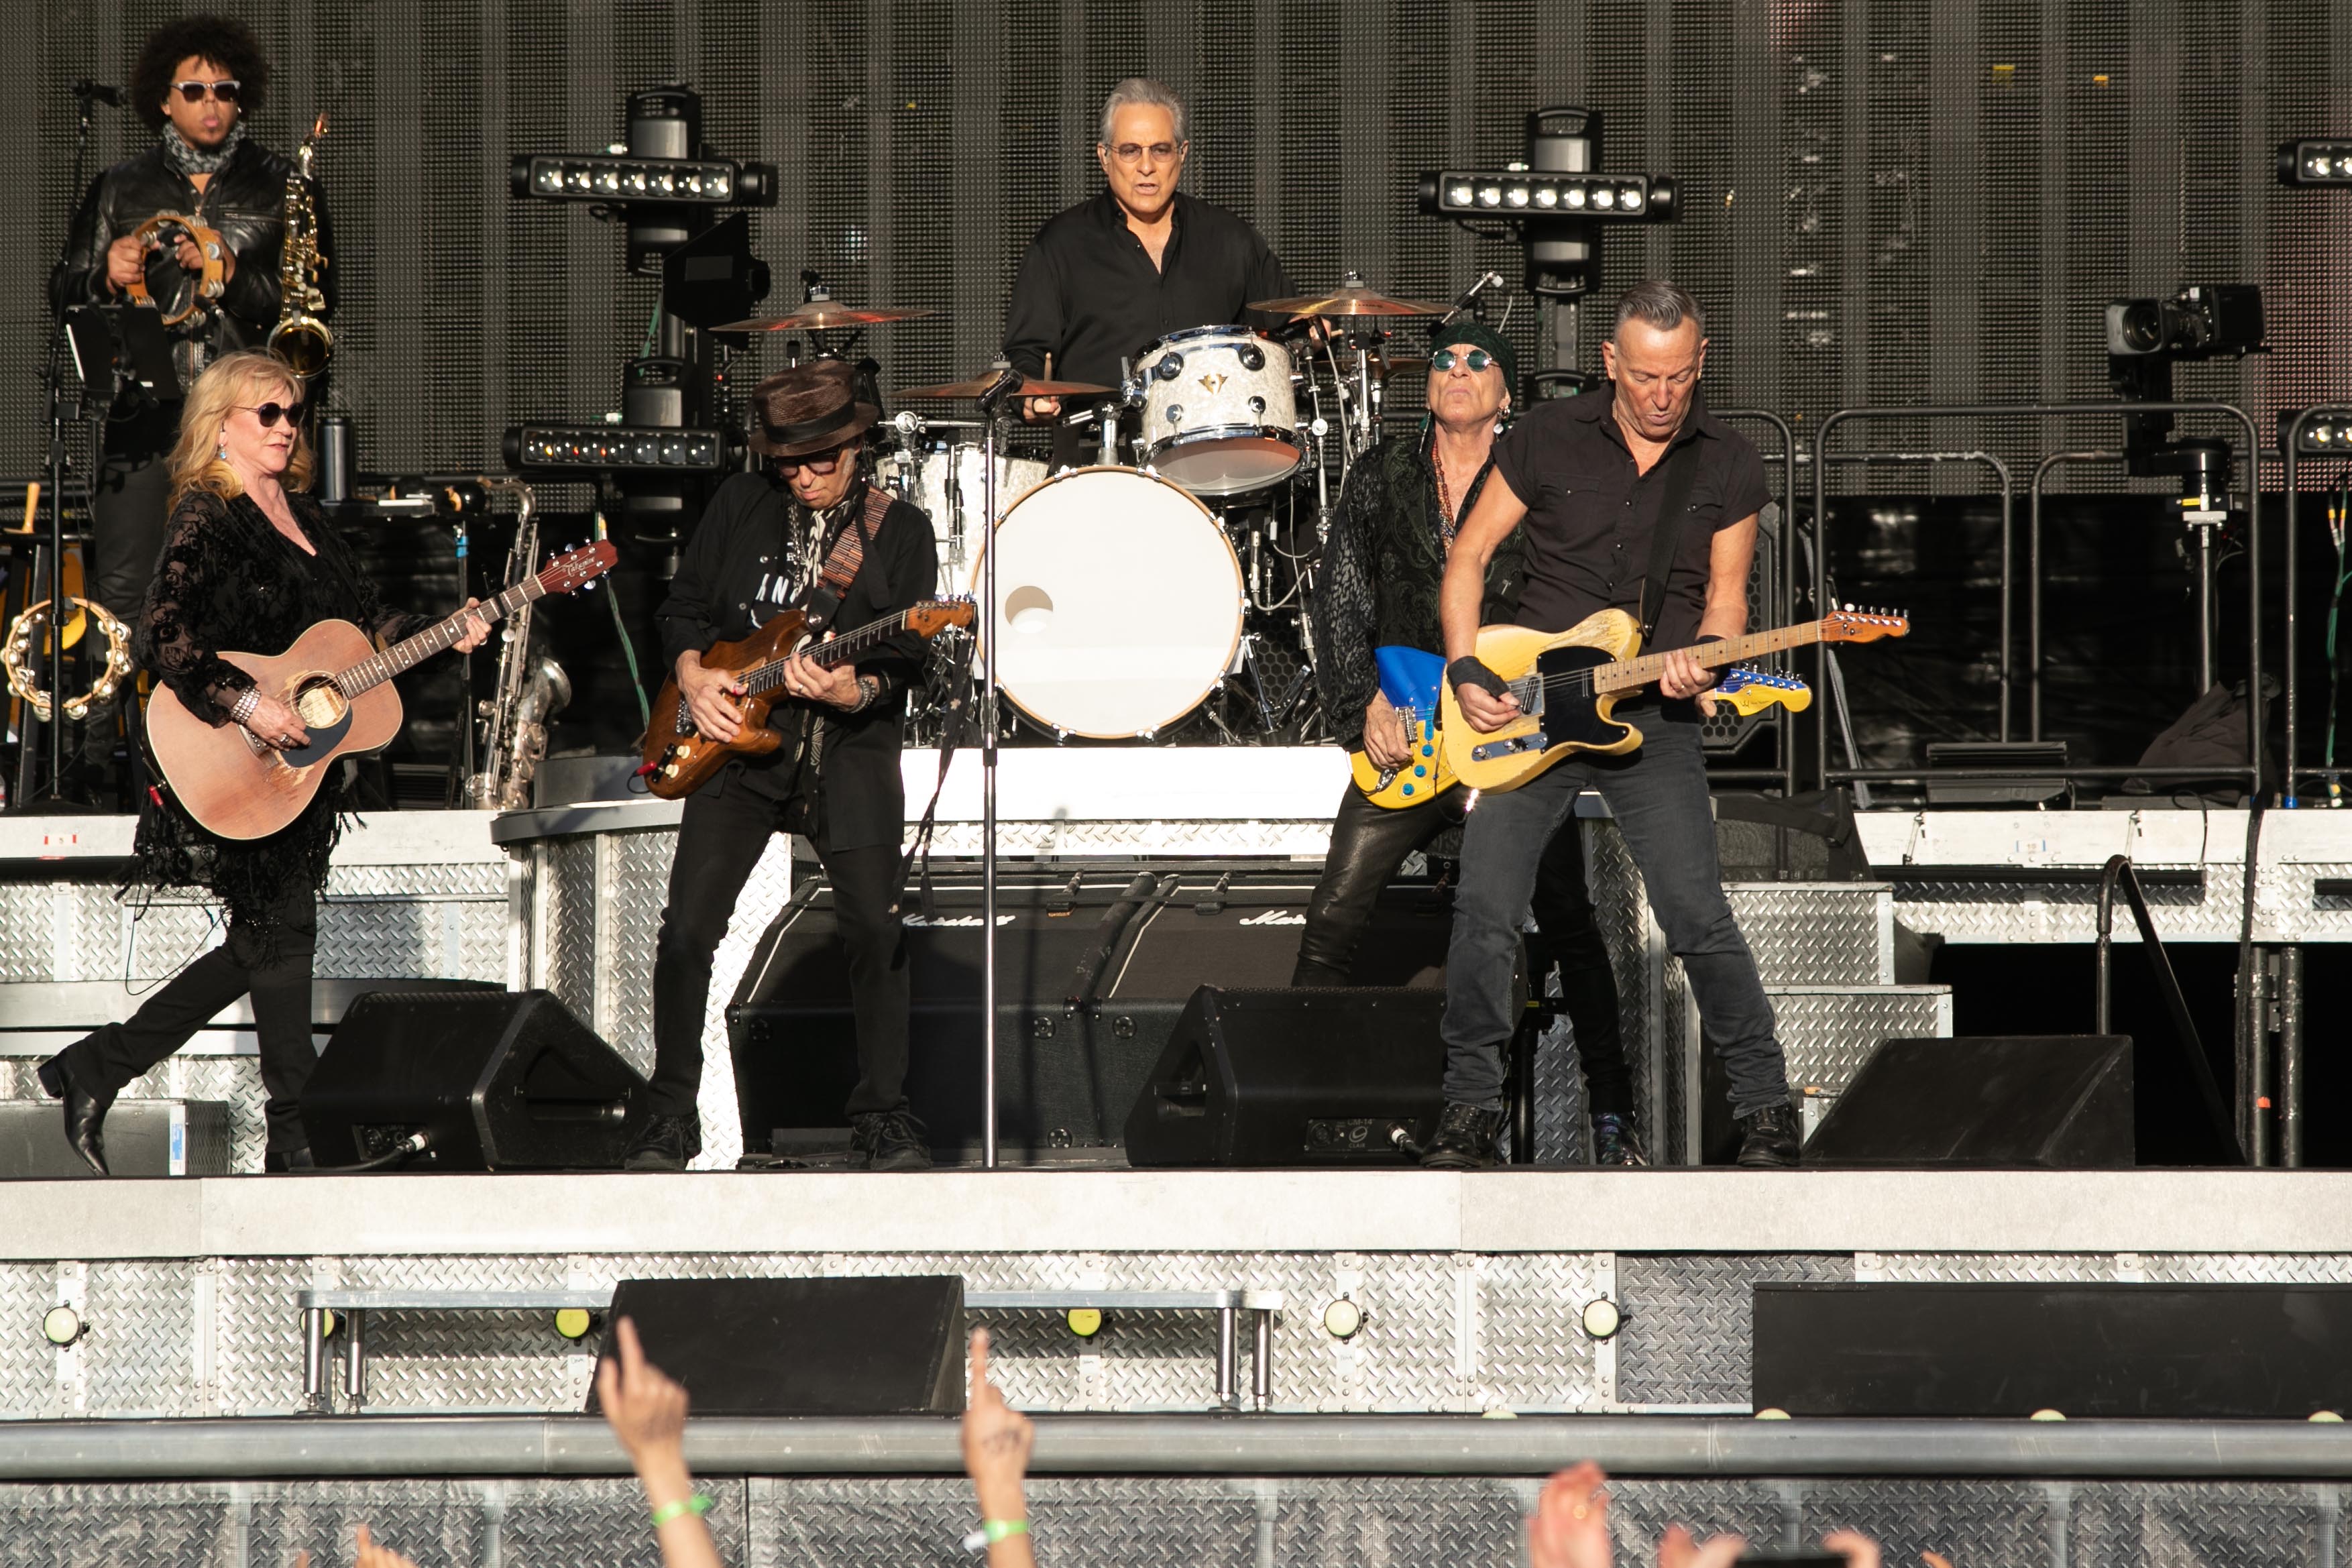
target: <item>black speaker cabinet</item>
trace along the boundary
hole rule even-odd
[[[617,1169],[627,1144],[646,1118],[645,1080],[627,1061],[547,992],[467,992],[363,993],[346,1012],[303,1093],[303,1121],[320,1164],[347,1165],[380,1157],[420,1130],[432,1140],[428,1151],[402,1163],[408,1170]]]
[[[685,1387],[696,1416],[960,1415],[963,1408],[963,1280],[955,1275],[808,1279],[625,1279],[616,1286],[599,1360],[615,1353],[613,1321],[632,1319],[647,1359]],[[593,1382],[586,1409],[599,1410]]]
[[[1311,864],[1127,863],[1006,868],[999,885],[997,1108],[1003,1148],[1014,1158],[1118,1144],[1130,1109],[1196,989],[1205,984],[1267,988],[1287,985],[1319,867]],[[728,1014],[746,1149],[768,1148],[774,1130],[839,1128],[856,1073],[855,1025],[829,888],[812,880],[763,935]],[[939,1150],[975,1148],[981,1140],[981,898],[977,870],[961,868],[937,880],[934,921],[914,914],[906,930],[913,1000],[908,1097]],[[1384,891],[1357,960],[1356,973],[1418,986],[1440,986],[1449,924],[1445,902],[1426,885],[1402,882]]]
[[[1821,1166],[1961,1165],[2057,1168],[2130,1167],[2136,1162],[2131,1039],[2127,1036],[2054,1036],[1889,1039],[1864,1063],[1805,1146],[1804,1163]]]
[[[1443,1110],[1442,990],[1396,988],[1239,990],[1203,985],[1191,998],[1127,1122],[1128,1160],[1135,1166],[1291,1166],[1307,1164],[1398,1164],[1409,1159],[1393,1136],[1400,1129],[1415,1143],[1429,1138]]]

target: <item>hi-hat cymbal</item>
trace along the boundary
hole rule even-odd
[[[1444,315],[1454,308],[1451,304],[1382,296],[1362,286],[1345,286],[1326,295],[1252,301],[1246,307],[1253,310],[1284,316],[1417,316]]]
[[[883,307],[856,307],[827,300],[809,301],[778,317],[756,318],[728,323],[713,330],[725,332],[826,331],[929,318],[939,313],[933,310]]]
[[[1003,372],[992,370],[962,382],[901,390],[898,396],[929,399],[977,399],[991,390],[997,383]],[[1113,388],[1097,384],[1034,378],[1024,380],[1014,395],[1026,397],[1085,396],[1112,393]]]

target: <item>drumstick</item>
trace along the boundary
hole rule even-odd
[[[34,531],[42,489],[41,482],[34,481],[27,485],[23,521],[20,531],[28,534]]]

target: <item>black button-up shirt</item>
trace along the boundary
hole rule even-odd
[[[1498,438],[1495,449],[1496,472],[1527,507],[1526,584],[1516,622],[1548,632],[1562,631],[1604,607],[1621,607],[1638,616],[1669,461],[1676,449],[1693,441],[1703,443],[1655,632],[1645,646],[1659,650],[1694,643],[1705,608],[1714,535],[1758,513],[1769,495],[1761,458],[1753,444],[1710,414],[1698,395],[1667,454],[1642,474],[1612,415],[1612,388],[1605,386],[1576,397],[1538,403]]]
[[[1225,208],[1177,193],[1171,231],[1158,268],[1108,190],[1051,218],[1034,237],[1023,259],[1008,305],[1003,350],[1012,367],[1029,376],[1042,375],[1046,354],[1053,354],[1053,377],[1116,385],[1122,356],[1134,359],[1146,345],[1171,331],[1244,321],[1265,329],[1277,323],[1244,311],[1246,301],[1289,295],[1288,279],[1268,246],[1249,224]]]

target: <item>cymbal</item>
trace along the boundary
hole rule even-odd
[[[898,396],[929,399],[977,399],[995,385],[1003,372],[988,372],[961,382],[901,390]],[[1034,378],[1024,380],[1014,395],[1031,397],[1085,396],[1112,393],[1113,388],[1097,384]]]
[[[715,331],[728,332],[822,331],[923,319],[939,314],[933,310],[883,307],[858,307],[824,300],[804,303],[778,317],[749,319],[719,326]]]
[[[1365,287],[1345,286],[1326,295],[1281,299],[1249,302],[1247,309],[1272,314],[1290,316],[1418,316],[1443,315],[1454,309],[1452,304],[1382,296]]]
[[[1428,356],[1395,356],[1375,355],[1374,362],[1378,374],[1385,377],[1406,373],[1425,373],[1431,364]]]

